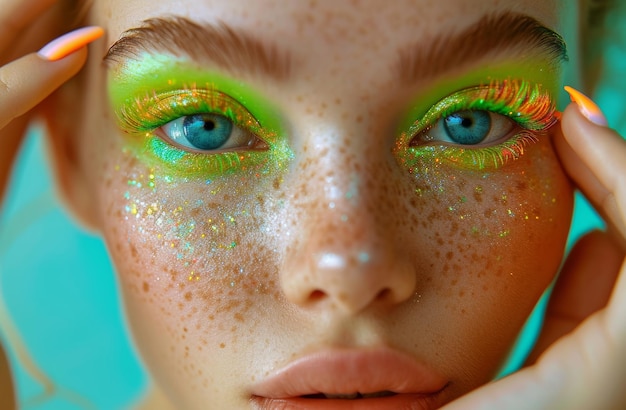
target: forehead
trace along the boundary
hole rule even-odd
[[[558,14],[557,0],[538,1],[534,0],[416,0],[395,0],[391,2],[376,0],[357,0],[347,1],[325,0],[298,1],[276,0],[247,1],[243,0],[185,0],[174,2],[167,0],[93,0],[92,22],[106,26],[108,33],[108,46],[116,41],[124,31],[140,25],[143,20],[154,17],[173,15],[182,16],[198,22],[217,23],[222,22],[253,33],[262,40],[269,41],[285,49],[305,49],[309,56],[322,55],[332,58],[362,58],[363,52],[379,55],[394,53],[396,48],[417,40],[463,29],[488,14],[507,11],[529,15],[550,28],[556,27]]]

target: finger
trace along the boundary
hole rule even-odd
[[[617,231],[621,243],[626,247],[626,141],[614,131],[606,127],[592,123],[583,115],[576,105],[570,104],[563,113],[561,124],[563,133],[555,135],[555,145],[564,167],[572,178],[587,197],[605,217],[611,228]]]
[[[514,410],[568,408],[561,403],[559,408],[555,402],[553,394],[564,392],[563,379],[556,377],[543,377],[535,368],[526,368],[505,378],[486,385],[444,406],[441,410],[499,410],[503,409]]]
[[[0,54],[16,41],[22,31],[26,28],[39,16],[53,5],[58,0],[4,0],[0,12]]]
[[[4,191],[13,159],[21,140],[28,120],[24,115],[80,70],[86,59],[87,53],[84,45],[102,35],[102,29],[94,28],[86,31],[73,32],[56,40],[45,47],[37,54],[30,54],[0,68],[0,140],[5,148],[0,155],[0,200]]]
[[[626,353],[626,258],[622,264],[620,273],[614,288],[605,314],[608,327],[608,333],[612,340],[614,345],[618,347],[621,351]]]
[[[541,333],[531,354],[527,360],[527,364],[533,364],[543,352],[558,339],[574,330],[580,323],[592,314],[606,306],[615,282],[623,257],[622,251],[606,233],[598,231],[594,231],[581,238],[572,249],[563,267],[553,291],[547,308]]]
[[[23,136],[27,128],[29,120],[28,116],[23,116],[14,120],[4,128],[0,130],[0,139],[2,142],[2,149],[0,149],[0,206],[7,186],[9,172],[13,164]]]
[[[17,117],[22,115],[33,108],[62,84],[77,73],[83,65],[87,55],[85,45],[102,35],[102,28],[85,28],[68,34],[54,41],[35,54],[30,54],[0,68],[0,129]]]
[[[9,122],[32,109],[61,85],[78,72],[86,60],[86,51],[82,50],[65,59],[57,62],[46,61],[34,53],[26,56],[0,68],[0,129],[4,128]]]
[[[4,348],[0,343],[0,408],[5,409],[15,409],[16,405],[14,385],[11,374],[11,370],[8,358]]]

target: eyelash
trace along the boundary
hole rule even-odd
[[[554,104],[549,94],[538,85],[524,81],[504,80],[459,91],[445,98],[433,106],[399,138],[394,151],[402,163],[412,171],[419,161],[426,159],[439,163],[443,161],[460,167],[481,169],[490,168],[496,169],[522,156],[528,146],[538,141],[537,135],[551,127],[556,121]],[[249,131],[267,143],[270,151],[277,147],[271,143],[274,136],[266,132],[259,122],[238,102],[226,94],[211,88],[186,88],[158,94],[154,92],[123,106],[116,112],[120,126],[125,133],[144,136],[140,150],[186,176],[207,176],[212,177],[252,168],[259,170],[267,169],[269,159],[264,151],[238,151],[218,152],[210,154],[189,152],[171,145],[153,133],[159,127],[177,118],[201,112],[223,115],[239,126]],[[471,148],[437,144],[427,144],[416,147],[408,146],[414,138],[431,127],[440,119],[460,110],[484,110],[507,116],[524,129],[505,142],[489,147]],[[285,158],[291,157],[284,146]]]
[[[443,161],[457,166],[482,170],[488,168],[496,169],[522,156],[528,146],[538,141],[538,134],[542,134],[556,122],[554,103],[548,92],[539,85],[524,81],[512,80],[492,81],[490,84],[461,90],[445,98],[430,108],[422,118],[411,125],[407,131],[401,135],[394,150],[400,160],[409,170],[413,170],[421,159],[427,159],[439,163]],[[506,116],[518,124],[523,129],[507,141],[489,147],[454,146],[443,144],[427,144],[416,147],[410,146],[411,141],[434,125],[440,119],[462,110],[483,110]]]
[[[276,139],[273,134],[267,132],[249,111],[229,95],[212,88],[197,88],[193,87],[159,93],[155,92],[134,100],[131,104],[122,105],[117,111],[118,124],[124,133],[141,136],[139,150],[156,161],[156,165],[165,163],[180,175],[192,177],[196,176],[211,177],[225,175],[235,171],[251,169],[260,170],[266,169],[270,159],[265,150],[232,151],[209,153],[196,153],[183,150],[163,140],[154,133],[158,128],[175,119],[189,115],[200,113],[209,113],[221,115],[231,120],[233,124],[250,132],[266,143],[270,150],[277,148],[270,142]]]

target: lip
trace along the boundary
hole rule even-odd
[[[371,348],[367,349],[333,349],[320,351],[295,360],[252,387],[253,401],[261,408],[327,408],[365,408],[388,409],[410,408],[429,409],[436,405],[436,396],[447,386],[447,380],[437,373],[405,354],[389,348]],[[351,400],[343,399],[313,399],[302,396],[314,395],[321,393],[328,394],[375,393],[385,391],[394,392],[392,396]]]

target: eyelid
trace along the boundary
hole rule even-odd
[[[500,81],[493,81],[489,84],[471,87],[458,91],[444,98],[431,107],[421,118],[414,122],[407,133],[412,137],[434,125],[438,119],[443,118],[457,111],[470,109],[489,111],[507,116],[524,128],[531,131],[540,130],[548,128],[556,122],[555,111],[555,105],[549,93],[538,84],[526,81],[512,80],[502,80]]]
[[[458,168],[475,170],[496,169],[523,156],[527,148],[540,140],[540,136],[545,134],[550,127],[557,122],[557,113],[550,92],[539,84],[527,81],[506,79],[493,81],[487,85],[475,86],[460,90],[444,98],[428,109],[426,113],[410,125],[405,127],[396,141],[393,151],[399,162],[411,173],[422,167],[428,168],[445,164]],[[460,146],[438,143],[411,146],[411,141],[442,118],[454,112],[467,109],[484,110],[505,115],[518,124],[521,129],[513,136],[500,144],[484,147]]]
[[[166,89],[162,91],[146,91],[136,94],[126,90],[112,98],[114,112],[119,129],[130,137],[126,141],[125,150],[138,157],[149,166],[164,169],[170,177],[198,179],[215,178],[230,175],[237,172],[250,172],[257,176],[283,169],[294,158],[285,138],[279,138],[282,134],[282,120],[275,108],[238,83],[218,77],[225,85],[215,86],[207,81],[202,87],[181,85],[178,89]],[[171,120],[199,112],[210,113],[222,115],[232,120],[235,125],[249,132],[257,138],[260,144],[266,144],[262,149],[234,150],[211,153],[199,152],[191,152],[173,145],[157,135],[156,131]],[[224,89],[233,91],[236,97],[230,96]],[[182,81],[175,81],[171,84],[168,80],[169,87]],[[248,109],[251,105],[256,115]],[[260,115],[264,122],[257,120]]]
[[[233,121],[233,123],[250,131],[259,137],[263,139],[263,128],[257,119],[245,108],[238,102],[227,94],[211,88],[184,88],[145,96],[137,99],[131,104],[124,104],[116,112],[119,125],[128,134],[151,132],[173,120],[188,115],[199,113],[210,113],[223,115]]]

